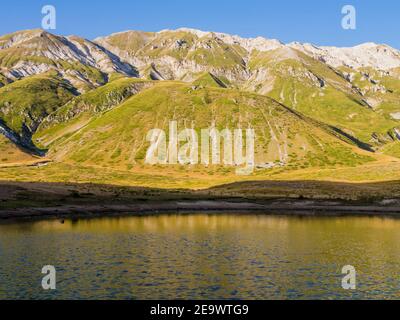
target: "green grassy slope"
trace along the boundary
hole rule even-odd
[[[202,74],[193,82],[194,85],[206,87],[226,88],[229,86],[229,81],[226,79],[222,79],[212,74],[212,73],[207,72]]]
[[[393,129],[400,126],[400,122],[389,115],[397,110],[398,97],[395,91],[390,95],[386,94],[384,99],[372,88],[369,93],[362,93],[356,82],[352,83],[345,75],[345,70],[337,70],[320,61],[292,48],[282,46],[277,49],[264,51],[242,47],[238,42],[233,40],[227,43],[216,34],[211,33],[203,34],[177,30],[158,33],[126,32],[113,35],[99,40],[104,45],[130,62],[141,61],[140,69],[143,76],[147,76],[154,68],[161,74],[163,79],[177,79],[187,81],[195,81],[200,85],[215,86],[215,82],[210,78],[209,72],[225,82],[222,77],[229,79],[229,86],[266,95],[306,115],[336,127],[359,140],[376,148],[393,141]],[[398,84],[395,75],[382,77],[381,82],[392,88],[397,88]],[[371,108],[371,96],[380,98],[382,102],[379,109]],[[205,73],[199,76],[199,70]]]
[[[400,158],[400,142],[398,141],[388,144],[381,148],[380,152],[384,153],[384,154],[399,158]]]
[[[73,88],[66,82],[54,73],[48,73],[46,74],[28,77],[0,88],[0,117],[10,129],[19,135],[35,133],[36,128],[43,120],[48,115],[56,110],[74,97]]]
[[[270,165],[291,169],[313,167],[332,167],[344,165],[353,166],[371,161],[374,155],[359,151],[356,147],[341,140],[331,131],[281,105],[268,97],[229,89],[211,88],[194,88],[190,85],[176,82],[160,82],[153,87],[139,93],[120,105],[87,121],[86,126],[75,126],[75,122],[63,130],[69,133],[63,138],[48,145],[50,149],[49,156],[59,161],[72,162],[81,165],[92,165],[118,168],[131,170],[135,165],[142,166],[146,151],[150,144],[145,139],[149,130],[159,128],[168,131],[169,120],[177,120],[179,130],[192,127],[198,130],[210,127],[213,122],[219,130],[226,128],[232,129],[251,127],[255,129],[256,139],[255,147],[256,155],[256,164],[261,168]],[[229,167],[220,169],[229,171]]]
[[[362,93],[365,100],[370,103],[372,108],[378,113],[383,115],[388,119],[395,119],[400,120],[400,68],[393,69],[389,71],[380,71],[369,68],[362,68],[355,70],[344,67],[340,69],[351,78],[352,82]]]
[[[363,101],[364,99],[341,74],[322,63],[294,50],[285,49],[284,53],[279,50],[262,53],[254,53],[249,66],[253,69],[265,68],[271,74],[271,81],[268,85],[269,89],[267,95],[288,106],[304,114],[338,128],[367,144],[378,145],[392,140],[388,133],[394,128],[400,126],[400,122],[388,118],[372,109]],[[264,89],[262,83],[258,86],[250,88],[257,91]]]
[[[73,99],[63,106],[48,116],[41,124],[34,136],[34,140],[36,144],[42,147],[46,147],[58,139],[65,139],[70,134],[86,125],[94,116],[99,115],[120,104],[129,97],[146,88],[153,85],[153,82],[134,78],[118,77],[114,77],[111,82],[99,88],[92,90]]]

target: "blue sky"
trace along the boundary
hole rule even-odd
[[[41,11],[42,6],[48,4],[54,5],[57,10],[57,29],[54,33],[66,35],[75,34],[89,39],[119,31],[132,30],[158,31],[162,29],[173,29],[181,27],[190,27],[208,31],[219,31],[248,37],[263,36],[269,38],[276,38],[284,42],[298,41],[314,43],[320,45],[350,46],[365,42],[386,43],[400,49],[400,0],[349,0],[345,1],[335,0],[227,0],[103,0],[51,0],[45,1],[29,0],[14,0],[12,1],[2,1],[0,15],[0,35],[23,29],[40,28],[42,16]],[[354,5],[357,10],[357,30],[345,30],[341,28],[341,8],[347,4]]]

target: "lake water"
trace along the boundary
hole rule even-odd
[[[258,215],[199,215],[107,218],[69,221],[41,221],[0,224],[0,299],[245,299],[383,299],[400,299],[400,220],[379,218],[349,217],[310,218]],[[44,265],[54,265],[57,271],[57,289],[53,291],[44,291],[41,286],[42,275],[41,270]],[[346,265],[353,265],[357,271],[357,289],[348,291],[342,288],[342,268]]]

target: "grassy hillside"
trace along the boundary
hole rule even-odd
[[[380,151],[381,152],[388,155],[395,157],[400,158],[400,142],[396,141],[396,142],[391,143],[384,146]]]
[[[226,88],[229,86],[229,82],[225,77],[225,79],[217,77],[211,73],[207,72],[202,74],[192,83],[197,86],[208,87]]]
[[[342,67],[341,70],[351,78],[352,82],[360,91],[365,99],[377,113],[381,114],[387,118],[393,120],[393,119],[400,120],[400,68],[389,70],[391,71],[381,71],[368,67],[361,68],[357,70]]]
[[[250,65],[252,69],[265,68],[270,75],[271,79],[270,83],[261,83],[250,88],[257,91],[267,90],[267,95],[288,106],[304,114],[340,129],[365,143],[373,145],[379,145],[391,140],[389,133],[393,128],[400,126],[400,122],[388,118],[369,107],[360,93],[354,89],[350,83],[340,74],[326,65],[311,58],[295,50],[285,48],[260,54],[254,53]],[[253,85],[258,82],[254,80]]]
[[[74,97],[74,89],[67,82],[60,78],[54,73],[48,73],[46,74],[33,76],[25,78],[0,88],[0,117],[11,130],[20,135],[29,134],[34,132],[43,119]]]
[[[126,99],[147,87],[152,86],[153,82],[139,79],[114,76],[109,83],[96,89],[92,90],[73,99],[63,106],[48,116],[41,124],[37,132],[34,136],[34,140],[37,145],[41,147],[47,147],[52,143],[58,139],[66,139],[72,133],[86,125],[89,121],[93,120],[94,116],[99,115],[122,103]]]
[[[158,33],[148,33],[131,31],[115,34],[97,41],[129,62],[138,64],[142,76],[148,77],[151,72],[156,72],[161,79],[172,79],[190,81],[202,86],[221,86],[219,79],[227,86],[267,95],[284,104],[304,114],[335,127],[359,140],[376,148],[393,141],[393,128],[400,127],[400,123],[389,114],[396,112],[398,98],[394,89],[383,98],[374,86],[364,92],[363,87],[357,80],[347,77],[345,68],[338,70],[297,50],[277,44],[272,41],[266,43],[273,49],[266,50],[260,49],[265,43],[260,40],[260,47],[246,47],[245,42],[239,42],[232,38],[226,42],[224,36],[212,33],[195,33],[185,30],[177,30]],[[389,88],[397,88],[398,84],[395,75],[386,75],[375,78]],[[372,97],[381,100],[379,109],[373,108]],[[371,78],[376,76],[371,74]]]
[[[149,144],[145,139],[149,130],[159,128],[168,132],[169,121],[177,120],[179,130],[194,127],[199,134],[201,129],[209,128],[213,122],[218,130],[254,127],[256,136],[256,162],[260,170],[266,167],[280,167],[286,169],[314,167],[332,167],[346,165],[353,166],[372,161],[372,154],[365,153],[345,141],[345,137],[318,125],[313,121],[298,114],[267,97],[235,90],[216,88],[194,88],[190,85],[176,82],[160,82],[130,98],[125,102],[98,116],[87,119],[84,126],[77,126],[74,121],[66,126],[62,123],[60,131],[69,132],[65,137],[49,144],[49,156],[60,161],[72,162],[77,164],[112,167],[125,170],[134,170],[143,165],[143,160]],[[35,140],[46,140],[46,136],[50,136],[46,130],[35,135]],[[216,170],[228,173],[232,168],[220,167]],[[204,170],[200,165],[189,170]],[[185,167],[178,167],[177,170],[185,170]],[[58,130],[55,126],[52,131]]]

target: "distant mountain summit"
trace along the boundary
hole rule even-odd
[[[346,48],[330,47],[318,47],[310,44],[292,43],[289,46],[305,53],[314,58],[320,59],[335,68],[345,66],[356,69],[370,67],[378,70],[389,71],[392,69],[400,67],[400,53],[398,50],[386,45],[382,45],[373,43],[366,43],[353,47]]]

